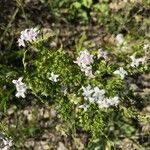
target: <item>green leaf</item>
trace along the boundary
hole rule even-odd
[[[83,0],[82,3],[85,7],[90,8],[93,2],[92,0]]]
[[[77,8],[75,9],[80,9],[81,7],[81,3],[77,2],[74,2],[72,5],[72,7]]]
[[[78,42],[76,42],[76,50],[78,54],[81,50],[83,45],[83,43],[87,38],[85,32],[84,32]]]

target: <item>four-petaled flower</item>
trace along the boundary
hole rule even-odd
[[[58,79],[59,75],[55,74],[52,72],[51,75],[51,77],[47,78],[50,80],[54,82],[55,82],[59,81],[59,77]]]
[[[15,84],[17,92],[16,95],[16,97],[20,98],[19,97],[25,98],[25,95],[27,88],[26,84],[22,82],[23,77],[19,77],[21,78],[18,78],[18,80],[13,80],[12,82]]]
[[[127,76],[127,72],[121,67],[120,66],[119,70],[114,71],[114,74],[116,74],[120,75],[121,79],[124,79],[125,77],[126,74]]]

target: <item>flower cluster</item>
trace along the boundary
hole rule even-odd
[[[17,90],[16,97],[20,98],[19,97],[25,98],[25,95],[27,88],[26,84],[22,82],[23,77],[21,77],[17,80],[15,80],[11,81],[15,84]]]
[[[22,31],[20,36],[18,40],[18,42],[19,46],[26,47],[26,43],[24,42],[30,42],[30,43],[34,41],[36,41],[37,37],[39,33],[38,29],[36,28],[32,28],[30,29],[26,29],[23,31]]]
[[[92,74],[92,68],[91,64],[95,61],[93,59],[93,55],[91,55],[87,50],[82,51],[80,52],[80,56],[76,59],[77,60],[73,62],[79,65],[77,66],[80,66],[82,72],[84,72],[86,76],[91,77],[91,78],[95,76]]]
[[[0,137],[0,138],[3,142],[3,148],[0,150],[9,150],[10,148],[13,144],[12,142],[13,142],[11,138],[7,139],[9,138],[5,138],[5,139],[2,137]]]
[[[79,108],[83,108],[84,110],[88,110],[87,109],[89,106],[88,102],[89,103],[97,103],[100,109],[101,108],[107,108],[111,106],[117,106],[119,103],[119,98],[120,97],[116,96],[112,98],[109,98],[105,97],[105,91],[104,89],[100,90],[99,87],[95,87],[93,88],[89,85],[86,87],[82,87],[83,91],[83,93],[82,94],[86,103],[83,103],[85,104],[79,106]]]
[[[141,58],[135,58],[135,53],[131,56],[130,57],[132,61],[131,63],[131,67],[137,67],[141,64],[144,64],[145,62],[145,57]]]

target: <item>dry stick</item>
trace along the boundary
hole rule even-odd
[[[4,37],[6,33],[10,27],[15,18],[15,17],[17,14],[19,10],[19,8],[16,8],[16,9],[11,18],[11,19],[5,29],[0,39],[0,42],[2,42]]]

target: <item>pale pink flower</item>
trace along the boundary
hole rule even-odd
[[[93,54],[92,56],[87,50],[82,51],[80,52],[80,56],[78,57],[77,57],[76,61],[73,62],[75,63],[80,67],[82,72],[84,72],[86,76],[93,78],[94,76],[92,73],[92,68],[91,64],[94,62],[93,58]]]
[[[108,53],[102,49],[98,49],[97,56],[98,60],[100,58],[104,58],[106,61],[108,58]]]
[[[29,28],[31,29],[26,29],[23,31],[21,31],[21,34],[18,40],[18,42],[19,46],[26,47],[25,42],[27,42],[31,43],[35,41],[36,41],[37,37],[39,33],[38,29],[36,28]]]
[[[81,72],[82,70],[85,74],[85,76],[87,76],[91,78],[94,78],[94,76],[92,72],[92,66],[86,66],[83,68],[81,68]]]
[[[78,59],[77,60],[73,62],[79,65],[81,68],[83,64],[84,65],[91,65],[93,62],[93,55],[92,55],[86,50],[80,52],[80,56],[76,58]]]

